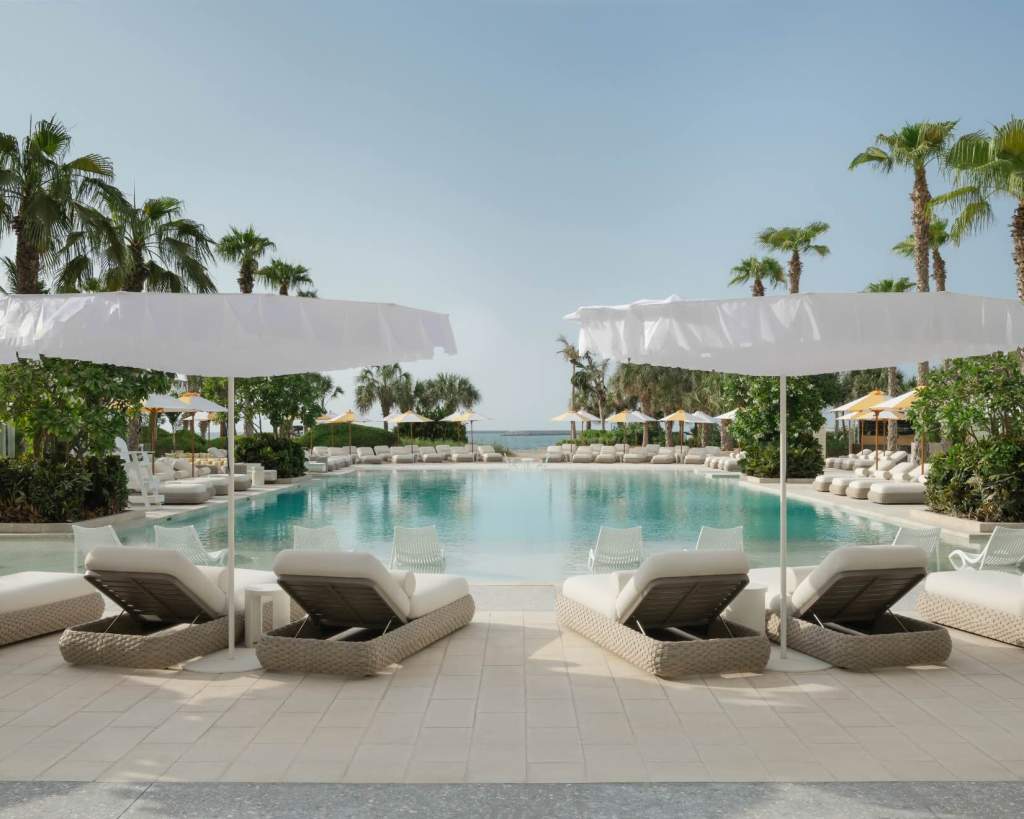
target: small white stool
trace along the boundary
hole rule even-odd
[[[248,475],[251,481],[251,486],[256,487],[261,487],[265,485],[265,471],[263,466],[259,464],[250,464],[248,467]]]
[[[724,610],[722,614],[723,618],[752,630],[759,635],[764,635],[766,631],[766,609],[765,602],[767,586],[752,581],[744,588]]]
[[[253,647],[263,634],[263,605],[268,598],[273,602],[272,624],[275,629],[287,625],[290,621],[290,596],[276,583],[263,583],[249,586],[245,589],[244,640],[245,647]]]

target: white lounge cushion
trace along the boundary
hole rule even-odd
[[[594,574],[571,576],[564,581],[561,592],[565,597],[583,605],[610,619],[617,620],[616,602],[623,587],[632,576],[633,572],[626,571],[601,574]]]
[[[404,618],[409,618],[410,598],[403,586],[376,556],[363,552],[331,552],[320,550],[293,550],[280,551],[275,559],[273,568],[276,575],[292,575],[312,577],[362,578],[369,580],[376,585],[382,596],[394,610]]]
[[[927,571],[928,555],[927,550],[914,546],[873,545],[869,546],[856,545],[838,548],[832,552],[795,587],[791,595],[791,612],[794,617],[800,617],[833,582],[837,574],[850,571],[918,568],[923,572]]]
[[[997,571],[977,571],[968,570],[933,572],[925,579],[924,589],[927,593],[993,610],[1024,619],[1024,577],[1007,572]]]
[[[922,504],[926,502],[925,485],[916,481],[906,481],[894,482],[875,482],[868,491],[867,499],[876,503],[883,504],[897,504],[901,503]]]
[[[70,573],[35,571],[26,571],[0,577],[0,614],[66,601],[89,594],[95,590],[81,575]]]
[[[725,574],[747,574],[750,562],[742,551],[679,551],[652,555],[645,559],[623,586],[616,601],[616,619],[623,621],[631,614],[641,600],[648,586],[658,579],[669,577],[690,577]]]
[[[210,610],[218,614],[226,613],[228,599],[218,583],[219,576],[224,570],[218,567],[197,567],[181,553],[175,550],[145,547],[110,547],[96,547],[86,556],[85,565],[87,571],[111,571],[131,573],[156,573],[174,577]]]
[[[277,577],[272,571],[251,569],[236,568],[234,591],[236,611],[243,612],[245,603],[245,589],[251,586],[268,583],[277,583]],[[199,566],[200,570],[211,569],[215,570],[211,574],[220,589],[227,595],[227,588],[228,570],[223,567],[205,567]]]
[[[766,588],[765,600],[766,610],[778,612],[780,607],[780,594],[781,584],[780,571],[778,567],[752,568],[749,573],[751,583],[758,583]],[[815,566],[793,566],[787,567],[787,594],[791,595],[794,589],[814,570]]]
[[[415,574],[414,581],[415,590],[411,597],[408,618],[413,619],[418,618],[437,610],[469,594],[468,582],[464,577],[451,575],[429,574]]]

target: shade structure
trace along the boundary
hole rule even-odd
[[[849,413],[867,409],[874,406],[880,402],[888,400],[889,396],[883,390],[877,389],[837,407],[833,408],[833,412]]]
[[[201,396],[198,392],[190,391],[180,395],[179,399],[188,406],[190,410],[191,432],[191,467],[192,477],[195,477],[195,422],[199,413],[204,413],[208,416],[212,412],[227,412],[227,408]]]
[[[403,423],[411,424],[422,423],[432,423],[433,419],[428,418],[411,411],[406,411],[395,414],[388,417],[388,421],[395,424],[399,435],[400,441],[400,429],[399,425]]]
[[[453,413],[439,420],[454,423],[461,423],[469,426],[470,432],[470,446],[471,452],[474,451],[473,428],[473,424],[478,421],[486,420],[486,417],[470,410]]]
[[[715,416],[715,420],[720,422],[723,421],[734,421],[738,412],[738,408],[734,408],[734,409],[722,414]]]
[[[264,294],[100,293],[96,294],[0,296],[0,363],[12,363],[20,357],[48,356],[133,367],[227,377],[228,415],[228,472],[234,472],[234,378],[268,376],[430,359],[438,349],[451,354],[457,351],[448,315],[391,304],[302,298]],[[229,654],[234,654],[235,597],[234,592],[235,540],[234,480],[228,480],[228,518],[227,581]]]
[[[700,425],[716,425],[718,423],[716,419],[703,411],[695,411],[690,414],[690,421],[695,424]],[[701,431],[701,444],[704,445],[705,441],[705,433],[702,426]]]
[[[915,388],[902,394],[880,402],[872,406],[872,409],[889,410],[903,412],[910,408],[920,395],[919,388]]]
[[[326,415],[318,417],[315,422],[319,425],[331,425],[331,440],[333,446],[334,434],[334,427],[340,424],[344,424],[348,425],[348,444],[350,447],[352,442],[351,435],[351,424],[362,419],[351,409],[339,415]]]
[[[680,446],[683,442],[683,426],[687,419],[687,414],[684,410],[679,409],[661,418],[660,421],[669,424],[678,422],[680,426],[679,438]],[[666,427],[666,436],[670,435],[670,427]],[[666,443],[671,446],[671,441],[667,436]]]
[[[780,403],[780,548],[781,654],[785,659],[787,634],[787,487],[787,377],[843,370],[896,366],[903,362],[987,354],[1024,347],[1024,304],[1018,301],[944,292],[940,293],[902,293],[808,294],[710,301],[684,301],[675,296],[661,300],[645,300],[626,305],[581,307],[565,318],[581,323],[577,347],[581,355],[647,364],[779,377]]]
[[[550,419],[554,421],[574,423],[597,422],[601,422],[601,418],[590,413],[584,410],[569,410]],[[569,428],[574,438],[574,427]]]
[[[606,422],[623,424],[628,423],[636,423],[655,422],[657,419],[636,410],[623,410],[606,418]]]
[[[142,409],[149,414],[149,423],[151,440],[152,460],[152,468],[155,475],[155,467],[157,443],[157,419],[160,414],[166,412],[189,412],[191,407],[177,397],[166,394],[151,393],[142,403]]]

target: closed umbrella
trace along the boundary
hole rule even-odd
[[[944,292],[923,293],[830,293],[689,302],[676,297],[617,306],[582,307],[565,318],[581,324],[577,350],[608,360],[779,377],[780,519],[780,655],[786,657],[787,591],[787,377],[838,371],[896,366],[903,362],[989,354],[1024,347],[1024,304],[1018,301]]]

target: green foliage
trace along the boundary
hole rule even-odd
[[[828,431],[826,441],[826,457],[846,456],[849,451],[849,446],[848,433],[844,431]]]
[[[0,459],[0,521],[32,523],[74,522],[117,513],[126,509],[128,494],[126,476],[120,460],[115,456],[91,456],[81,460],[47,460],[43,461]]]
[[[284,438],[268,433],[261,433],[250,436],[241,436],[235,440],[235,462],[261,463],[265,468],[277,470],[278,478],[292,478],[302,476],[305,472],[304,464],[305,460],[303,447],[298,441]]]
[[[344,424],[336,425],[319,425],[315,424],[298,438],[305,447],[320,446],[349,446],[349,425]],[[371,427],[353,423],[351,427],[351,446],[371,447],[381,445],[395,445],[399,442],[394,431],[389,431],[376,427]],[[222,444],[212,444],[217,447]]]
[[[782,267],[776,259],[767,256],[759,258],[752,256],[744,259],[730,270],[732,276],[729,281],[730,286],[750,285],[753,297],[760,297],[765,295],[765,285],[776,287],[784,283],[785,277]]]
[[[136,410],[149,393],[167,391],[171,381],[170,374],[46,357],[40,361],[24,361],[11,365],[0,366],[0,419],[15,426],[25,442],[27,452],[36,459],[47,457],[61,459],[108,452],[113,449],[114,437],[126,435],[128,415]]]
[[[796,436],[790,436],[787,454],[787,478],[811,478],[821,473],[824,464],[820,444],[816,437],[807,433],[801,433]],[[746,474],[758,477],[778,478],[780,470],[778,439],[776,434],[775,444],[761,443],[746,448],[746,456],[741,462],[742,471]]]
[[[926,492],[929,507],[935,511],[959,517],[991,522],[1024,522],[1024,441],[990,438],[956,443],[948,451],[937,456],[929,468]]]
[[[328,399],[340,393],[340,389],[335,387],[331,378],[321,373],[303,373],[265,378],[240,379],[245,404],[250,408],[250,418],[261,414],[268,419],[277,434],[284,437],[290,435],[293,422],[297,419],[307,428],[314,425],[317,418],[326,412],[325,404]]]

